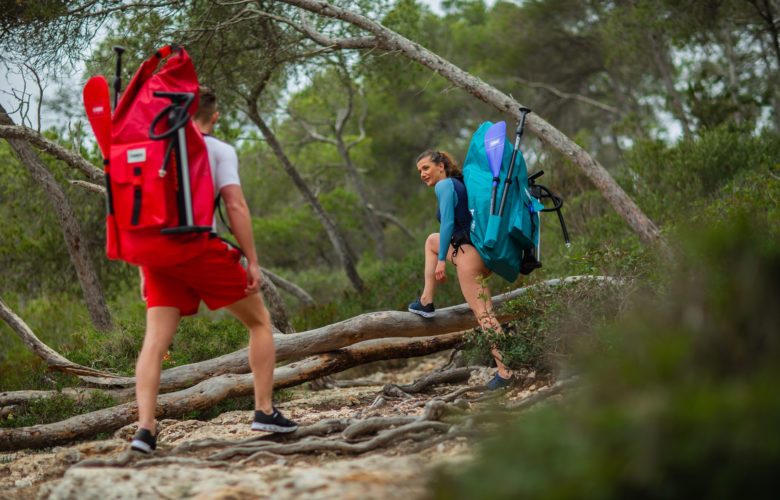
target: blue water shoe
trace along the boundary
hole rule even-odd
[[[487,384],[487,389],[490,391],[507,388],[510,385],[511,379],[506,379],[500,376],[497,372],[493,378]]]
[[[425,318],[433,318],[435,315],[435,308],[433,302],[426,305],[422,305],[420,298],[418,298],[408,306],[408,311],[412,313],[416,314]]]

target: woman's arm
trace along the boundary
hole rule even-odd
[[[445,261],[449,248],[455,224],[455,207],[457,200],[453,182],[449,177],[438,182],[435,186],[435,190],[438,200],[440,216],[440,240],[438,256],[438,261]]]

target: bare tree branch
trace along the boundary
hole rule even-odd
[[[63,161],[70,166],[79,170],[86,174],[91,179],[97,181],[104,181],[104,176],[103,172],[79,155],[48,139],[39,133],[32,129],[27,127],[14,125],[6,125],[0,124],[0,137],[7,139],[18,139],[23,140],[58,159]]]
[[[106,192],[106,188],[102,185],[100,185],[80,180],[69,180],[70,185],[71,184],[102,195],[105,196]]]
[[[322,0],[279,0],[285,3],[316,14],[348,23],[368,31],[376,38],[376,48],[388,51],[396,51],[446,78],[458,87],[468,92],[477,98],[491,105],[501,113],[508,114],[516,119],[520,118],[520,104],[510,97],[420,45],[387,28],[381,24],[358,13],[331,4]],[[668,244],[657,227],[615,181],[607,170],[571,139],[536,114],[530,114],[527,118],[527,125],[539,138],[579,166],[586,175],[618,213],[639,236],[642,241],[648,244],[659,244],[663,251],[669,252]],[[318,38],[311,37],[318,44]]]
[[[315,305],[316,303],[312,296],[298,285],[283,278],[277,274],[263,267],[263,271],[274,284],[279,288],[294,296],[295,297],[306,305],[311,306]]]

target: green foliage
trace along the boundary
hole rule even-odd
[[[742,212],[706,231],[689,229],[682,262],[669,272],[676,272],[673,288],[667,294],[646,296],[629,316],[599,331],[600,341],[581,350],[575,363],[582,377],[576,390],[569,394],[566,405],[548,405],[524,415],[501,428],[500,437],[485,444],[477,460],[464,470],[441,472],[434,482],[433,498],[557,498],[574,496],[583,498],[670,497],[768,497],[773,491],[775,465],[780,461],[780,437],[776,424],[780,416],[780,401],[773,390],[780,376],[780,344],[775,333],[780,330],[778,274],[780,270],[780,239],[767,239],[767,221]]]
[[[63,394],[57,394],[50,398],[35,399],[27,403],[22,404],[4,419],[0,419],[0,428],[7,427],[23,427],[61,421],[73,416],[113,406],[117,403],[109,394],[99,390],[94,390],[84,399],[77,401],[70,397]]]
[[[569,357],[574,345],[589,341],[593,331],[605,322],[619,315],[631,298],[631,294],[625,284],[585,281],[566,284],[556,287],[543,287],[531,288],[526,293],[502,306],[504,311],[518,318],[508,324],[505,332],[500,333],[493,330],[476,329],[467,334],[466,359],[485,362],[493,346],[501,351],[504,363],[512,369],[526,368],[550,371],[560,367],[562,362]]]
[[[295,328],[300,331],[329,324],[370,311],[393,310],[406,310],[407,306],[418,296],[423,287],[423,262],[422,243],[419,251],[411,250],[405,258],[394,262],[371,261],[364,259],[358,269],[366,284],[366,292],[358,293],[343,286],[334,285],[331,274],[321,274],[317,287],[307,287],[314,295],[322,298],[321,305],[311,308],[302,308],[293,320]],[[435,304],[440,307],[462,303],[462,297],[453,267],[447,266],[447,283],[437,288]],[[307,283],[314,284],[313,280],[314,276],[301,274],[292,278],[304,287]],[[339,294],[334,294],[334,288],[344,291]]]
[[[77,363],[129,375],[134,373],[135,363],[143,343],[144,331],[143,314],[137,314],[134,318],[120,319],[114,331],[106,333],[97,331],[89,327],[73,332],[71,336],[71,342],[65,354],[68,358]],[[163,369],[205,360],[234,351],[246,346],[248,340],[246,328],[233,318],[228,316],[219,320],[199,316],[183,318],[163,365]]]
[[[682,141],[672,148],[658,142],[639,142],[627,157],[629,168],[637,174],[630,179],[631,189],[638,197],[638,201],[653,219],[661,223],[680,218],[685,219],[684,213],[692,211],[695,200],[710,197],[731,180],[734,175],[743,170],[753,170],[767,172],[776,165],[780,156],[780,136],[767,132],[755,136],[747,131],[728,127],[721,127],[704,133],[699,138]]]

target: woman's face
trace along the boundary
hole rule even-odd
[[[446,176],[443,163],[434,163],[430,157],[426,157],[417,162],[417,168],[421,179],[428,187],[432,187],[439,181],[447,177]]]

